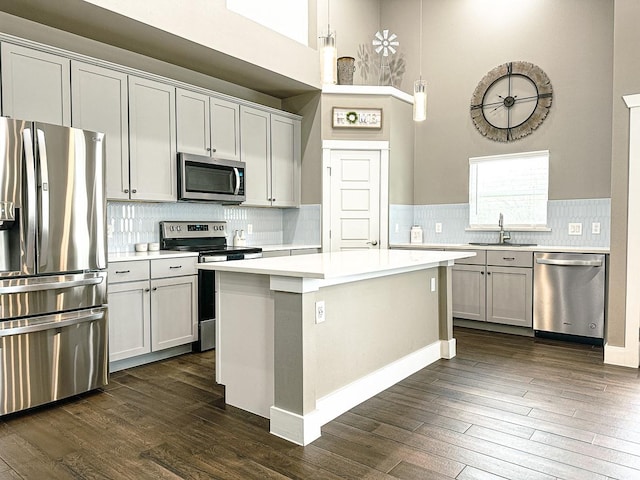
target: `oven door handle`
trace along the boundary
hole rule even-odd
[[[239,194],[240,186],[240,179],[239,168],[235,167],[232,169],[234,170],[235,178],[235,186],[234,195],[238,195]]]

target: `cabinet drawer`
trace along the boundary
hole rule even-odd
[[[152,260],[151,263],[151,278],[162,278],[197,274],[197,270],[196,266],[197,262],[197,257],[183,257],[181,258],[176,258]]]
[[[533,252],[518,251],[512,250],[505,250],[501,251],[497,250],[487,251],[487,265],[505,266],[524,267],[533,267]]]
[[[472,257],[459,259],[455,260],[455,264],[480,265],[485,265],[487,256],[486,258],[487,250],[464,250],[452,248],[453,249],[445,249],[448,251],[454,251],[475,252],[476,256]]]
[[[108,283],[111,284],[126,282],[145,280],[149,280],[149,261],[143,260],[137,261],[113,262],[108,265]]]

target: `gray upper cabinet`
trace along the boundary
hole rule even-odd
[[[127,75],[122,73],[101,67],[72,60],[71,65],[72,97],[72,126],[79,128],[102,132],[106,133],[106,186],[108,199],[130,199],[129,159],[128,104]]]
[[[215,156],[221,158],[236,160],[240,160],[240,104],[214,97],[210,97],[210,106],[211,116],[210,120],[211,128],[211,146]]]
[[[1,49],[2,71],[2,114],[8,117],[25,120],[38,121],[66,126],[71,126],[70,77],[70,59],[20,46],[6,43],[2,43]]]
[[[183,89],[177,89],[176,93],[177,133],[178,151],[181,152],[212,156],[220,158],[240,160],[239,104],[214,97]]]
[[[269,168],[271,148],[271,130],[270,113],[241,105],[241,158],[246,164],[245,184],[246,198],[245,205],[266,206],[271,206],[270,175]]]
[[[177,201],[177,167],[175,97],[176,92],[175,87],[160,82],[129,76],[129,123],[130,145],[130,198],[136,200]]]
[[[246,182],[247,199],[245,204],[259,206],[294,207],[299,205],[300,197],[300,121],[249,107],[241,106],[241,159],[247,163]]]
[[[209,96],[183,89],[176,89],[176,100],[177,148],[179,152],[203,155],[210,155],[211,149],[210,117]]]
[[[294,207],[299,205],[300,187],[300,122],[290,118],[271,114],[271,165],[270,176],[272,205],[280,207]]]

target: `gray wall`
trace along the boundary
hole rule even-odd
[[[640,94],[640,65],[636,48],[640,43],[640,29],[637,24],[640,17],[640,3],[636,0],[615,0],[615,25],[613,99],[613,134],[611,172],[611,246],[609,285],[609,302],[607,339],[609,343],[618,346],[624,345],[626,285],[627,224],[629,115],[629,111],[621,97],[627,94]],[[638,186],[632,186],[628,188],[638,188]]]
[[[547,149],[551,154],[549,199],[597,198],[610,196],[610,180],[613,50],[613,0],[520,0],[517,7],[491,11],[491,3],[463,0],[424,0],[422,76],[428,81],[429,104],[427,121],[416,125],[415,204],[467,203],[468,199],[468,157]],[[543,125],[530,136],[509,144],[498,143],[482,137],[472,124],[469,113],[470,96],[480,79],[493,67],[512,60],[529,61],[541,67],[550,77],[554,90],[554,98],[550,113]],[[419,11],[419,0],[385,0],[383,11],[386,27],[404,33],[406,48],[415,51],[408,57],[417,58],[418,34],[412,33]],[[418,62],[407,63],[407,78],[418,78]]]

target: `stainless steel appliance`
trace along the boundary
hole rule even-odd
[[[585,339],[603,339],[605,315],[605,254],[536,253],[534,267],[534,298],[533,327],[537,334],[546,332],[581,337]]]
[[[232,204],[237,204],[245,201],[245,162],[214,158],[198,155],[179,153],[178,158],[178,191],[180,200],[201,201],[215,201]]]
[[[104,167],[104,134],[51,125],[0,118],[0,414],[8,414],[107,385],[108,367],[107,344],[106,259]]]
[[[258,247],[235,247],[227,246],[226,222],[222,221],[208,222],[160,222],[161,249],[199,252],[199,263],[205,263],[233,260],[262,258],[262,249]],[[197,351],[203,351],[215,348],[215,272],[200,270],[198,276],[198,321],[199,331],[198,340],[193,347]]]

